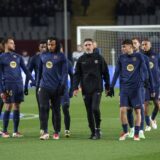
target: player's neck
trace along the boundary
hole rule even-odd
[[[11,50],[5,49],[4,53],[5,52],[6,53],[11,52]]]
[[[126,54],[131,55],[135,52],[131,51]]]

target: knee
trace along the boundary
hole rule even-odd
[[[6,104],[5,109],[7,111],[11,111],[12,107],[12,105],[10,104]]]
[[[126,114],[127,110],[126,111],[126,107],[121,107],[120,110],[121,115],[122,114]]]

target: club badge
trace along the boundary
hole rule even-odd
[[[149,62],[150,68],[151,69],[154,67],[154,63],[153,62]]]
[[[127,71],[132,72],[134,70],[134,66],[132,64],[128,64],[127,67]]]
[[[48,68],[49,69],[53,67],[53,63],[51,61],[47,61],[46,64],[46,68]]]
[[[12,68],[16,68],[17,64],[15,61],[11,61],[10,64],[11,69]]]

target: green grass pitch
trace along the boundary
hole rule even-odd
[[[139,142],[136,142],[131,139],[121,142],[118,141],[119,135],[121,131],[121,126],[119,118],[119,108],[118,104],[119,99],[117,90],[115,98],[107,98],[103,95],[101,103],[102,123],[101,127],[103,134],[102,139],[94,141],[95,140],[89,140],[88,138],[90,134],[87,122],[86,113],[84,105],[82,98],[80,94],[76,97],[72,98],[71,103],[70,109],[71,115],[71,138],[64,138],[64,132],[63,117],[62,120],[62,127],[60,140],[54,140],[51,138],[46,141],[39,140],[39,122],[38,118],[35,119],[21,120],[20,125],[20,131],[24,134],[23,138],[16,139],[12,138],[6,139],[2,139],[0,136],[0,160],[4,159],[9,160],[49,160],[53,159],[58,160],[121,160],[160,160],[160,127],[159,114],[157,118],[159,124],[158,129],[147,133],[145,133],[146,139]],[[32,113],[37,114],[37,105],[35,99],[34,90],[31,89],[28,96],[25,98],[25,102],[21,104],[21,113]],[[51,123],[51,119],[49,123],[49,129],[51,135],[53,131]],[[12,121],[10,119],[9,132],[12,133]],[[1,121],[0,125],[2,125]]]

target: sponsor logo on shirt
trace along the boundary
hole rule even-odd
[[[47,61],[46,64],[46,68],[48,68],[49,69],[53,67],[53,63],[51,61]]]
[[[154,67],[154,63],[153,62],[149,62],[150,68],[151,69]]]
[[[56,55],[55,54],[53,58],[55,59],[58,59],[58,56]]]
[[[11,69],[12,68],[16,68],[17,64],[15,61],[11,61],[10,64]]]
[[[137,60],[136,57],[133,57],[133,61],[136,61]]]
[[[128,64],[127,67],[127,71],[132,72],[134,70],[134,66],[132,64]]]
[[[98,64],[98,60],[95,60],[95,64]]]

